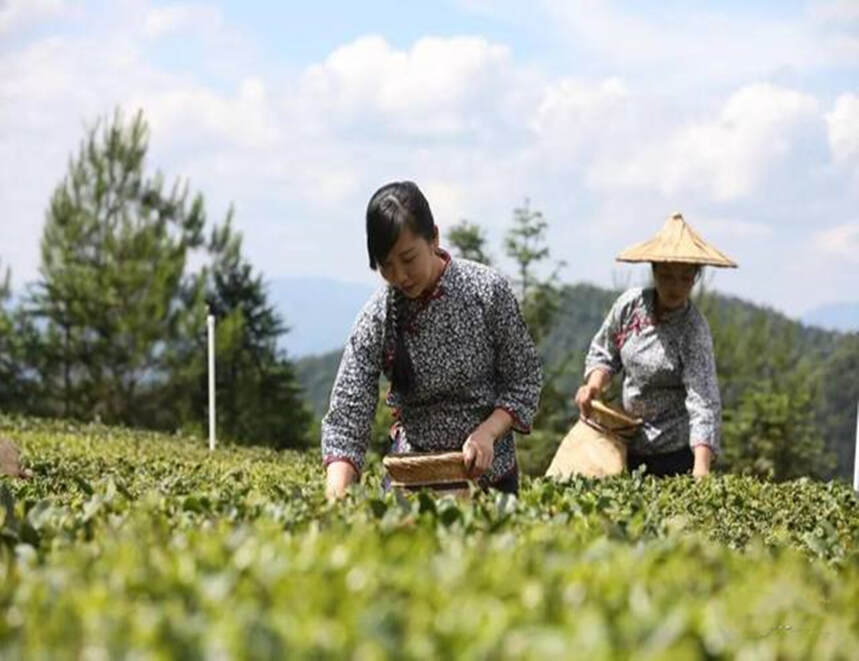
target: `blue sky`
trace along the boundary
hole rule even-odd
[[[185,178],[206,197],[210,219],[220,219],[233,202],[248,254],[266,276],[324,276],[352,282],[374,282],[363,253],[363,209],[374,188],[391,179],[412,178],[425,190],[443,232],[463,216],[488,228],[496,257],[513,209],[526,197],[548,218],[553,257],[567,261],[563,279],[609,285],[636,282],[642,272],[613,262],[617,251],[654,233],[669,214],[679,209],[698,231],[741,264],[740,270],[713,273],[713,287],[798,315],[821,304],[859,299],[859,2],[851,0],[796,2],[670,2],[459,0],[418,3],[384,2],[74,2],[70,0],[0,0],[0,258],[18,287],[37,274],[39,237],[47,203],[86,127],[118,106],[130,113],[141,107],[151,125],[149,168]]]

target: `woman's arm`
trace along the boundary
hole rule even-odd
[[[591,415],[591,401],[599,395],[609,384],[613,375],[621,370],[622,366],[620,351],[616,339],[620,331],[624,309],[633,294],[631,290],[618,297],[591,342],[585,361],[585,384],[579,388],[574,397],[575,402],[582,416],[587,417]]]
[[[493,294],[490,313],[487,320],[493,340],[495,359],[495,374],[496,396],[493,409],[501,409],[510,416],[512,428],[522,433],[528,433],[537,410],[542,383],[542,366],[533,340],[521,314],[516,298],[507,280],[499,275],[493,284]]]
[[[323,461],[326,471],[326,492],[329,497],[340,497],[348,485],[357,480],[362,468],[371,432],[373,419],[378,401],[378,383],[381,367],[383,326],[384,292],[375,294],[359,315],[344,351],[332,391],[329,409],[322,422],[321,442]]]
[[[463,458],[471,477],[476,477],[488,471],[494,459],[494,443],[514,429],[522,433],[529,433],[537,409],[542,382],[542,369],[535,345],[522,316],[514,294],[508,282],[500,274],[492,281],[492,294],[486,319],[493,343],[496,393],[493,412],[468,436],[463,445]]]
[[[494,458],[494,442],[508,433],[513,425],[513,417],[505,410],[497,407],[491,415],[472,432],[466,440],[463,446],[463,459],[470,476],[478,477],[488,470]]]
[[[334,500],[343,496],[347,487],[358,480],[358,473],[351,463],[341,460],[336,460],[328,464],[326,471],[326,497],[330,500]]]
[[[703,444],[698,444],[693,447],[694,457],[693,476],[697,478],[707,476],[710,471],[710,465],[712,457],[712,452],[710,446]]]
[[[681,358],[683,371],[682,378],[686,393],[685,405],[689,416],[690,444],[695,457],[693,475],[699,477],[709,474],[712,458],[719,452],[721,424],[721,403],[711,334],[705,320],[696,310],[690,321],[693,325],[686,340]]]
[[[575,396],[575,402],[579,409],[581,415],[585,417],[589,417],[591,412],[591,401],[598,396],[610,383],[612,375],[609,371],[603,368],[594,368],[588,376],[586,383],[579,388]]]

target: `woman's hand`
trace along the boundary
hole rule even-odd
[[[481,426],[469,435],[462,447],[464,464],[469,477],[474,478],[478,477],[487,471],[491,465],[494,458],[494,446],[495,438]]]
[[[488,418],[471,433],[462,446],[464,464],[469,477],[476,478],[488,471],[494,459],[494,443],[511,429],[513,420],[510,414],[503,409],[497,407]]]
[[[331,501],[341,498],[345,493],[347,487],[351,484],[357,481],[358,474],[354,467],[349,463],[345,461],[335,461],[327,466],[326,473],[326,497]]]
[[[580,412],[580,416],[586,418],[590,417],[591,411],[591,401],[600,394],[600,390],[597,386],[589,384],[585,384],[578,389],[574,399],[577,406]]]
[[[591,403],[593,399],[599,396],[602,391],[609,383],[611,379],[611,374],[604,369],[596,368],[588,375],[587,382],[578,389],[574,398],[575,403],[579,409],[581,416],[587,418],[591,415]]]
[[[712,451],[710,447],[706,445],[700,444],[693,447],[694,456],[693,475],[694,478],[701,478],[710,474],[710,465],[712,457]]]

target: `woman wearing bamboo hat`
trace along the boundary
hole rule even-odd
[[[627,460],[630,471],[644,464],[650,474],[664,476],[691,472],[697,477],[709,474],[711,459],[720,451],[721,407],[711,335],[706,321],[689,299],[693,287],[701,275],[703,266],[736,267],[736,263],[704,241],[679,214],[674,214],[651,240],[632,246],[618,255],[618,262],[651,262],[654,287],[629,289],[617,299],[591,343],[585,363],[585,384],[578,389],[574,400],[585,418],[591,413],[591,403],[619,372],[623,371],[622,402],[626,412],[643,420],[641,428],[628,446]]]
[[[438,232],[427,200],[413,182],[397,182],[382,187],[371,197],[366,214],[367,250],[371,270],[379,269],[385,281],[360,312],[345,348],[322,427],[322,448],[328,497],[339,496],[361,472],[378,399],[379,375],[385,373],[391,384],[386,403],[395,409],[397,421],[392,432],[392,451],[398,454],[462,451],[462,462],[480,485],[514,493],[518,487],[518,473],[512,429],[527,433],[537,407],[541,383],[541,369],[537,353],[508,282],[497,271],[475,262],[454,258],[439,248]]]

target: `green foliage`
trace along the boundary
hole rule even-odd
[[[255,273],[243,255],[241,234],[232,230],[232,209],[223,224],[214,228],[208,246],[212,262],[203,270],[208,308],[216,317],[216,396],[218,404],[218,434],[239,442],[261,443],[279,448],[306,446],[310,441],[308,433],[311,415],[302,398],[292,365],[278,347],[277,340],[286,330],[278,314],[268,302],[262,276]],[[202,331],[190,336],[199,338],[190,355],[177,365],[183,378],[174,377],[167,387],[175,393],[174,402],[190,399],[188,419],[203,420],[207,414],[206,348]]]
[[[202,198],[198,195],[188,204],[186,188],[177,183],[165,194],[160,174],[148,179],[144,173],[149,130],[140,112],[127,124],[118,112],[110,122],[100,122],[90,129],[77,157],[70,163],[68,174],[53,194],[42,234],[40,276],[30,300],[34,314],[45,322],[42,346],[45,360],[38,365],[45,413],[142,425],[151,414],[153,403],[148,391],[152,383],[163,380],[173,349],[182,342],[177,330],[197,311],[176,303],[183,288],[194,284],[183,279],[188,251],[201,245],[204,216]]]
[[[302,400],[293,366],[276,346],[286,327],[267,301],[264,282],[242,255],[241,236],[232,230],[232,209],[223,223],[213,228],[208,244],[204,239],[206,215],[202,195],[189,198],[188,186],[178,181],[166,192],[160,175],[146,176],[149,128],[140,112],[128,123],[118,111],[111,120],[101,120],[92,127],[51,200],[42,237],[40,278],[13,324],[4,310],[0,315],[0,381],[0,404],[4,409],[162,429],[201,430],[207,409],[205,300],[211,303],[220,320],[217,333],[219,434],[250,443],[264,443],[278,447],[301,447],[307,443],[311,416]],[[200,271],[194,273],[187,264],[192,256],[209,258]],[[0,286],[0,304],[7,294]]]
[[[816,329],[808,329],[769,308],[751,305],[733,297],[716,294],[703,286],[695,297],[695,303],[710,325],[724,407],[730,409],[738,403],[743,392],[762,383],[771,385],[777,389],[795,379],[794,375],[800,373],[812,386],[816,388],[816,374],[808,372],[833,352],[837,342],[837,334]]]
[[[806,388],[789,391],[749,390],[744,393],[737,409],[731,409],[726,412],[724,428],[724,461],[728,470],[772,477],[779,480],[796,478],[803,475],[820,476],[829,473],[832,467],[832,460],[826,452],[824,442],[809,415],[811,404],[810,390]]]
[[[803,475],[822,477],[832,476],[836,463],[825,439],[829,429],[820,423],[819,408],[825,403],[820,394],[822,384],[820,367],[832,345],[832,334],[806,329],[772,311],[741,304],[736,299],[717,297],[704,289],[695,302],[708,319],[712,333],[724,413],[723,445],[725,454],[719,464],[729,470],[770,476],[776,479],[789,479]]]
[[[297,360],[295,364],[296,374],[304,394],[316,417],[320,418],[327,412],[332,387],[335,379],[342,355],[342,350],[336,350],[321,355],[304,357]]]
[[[846,479],[851,479],[855,452],[855,441],[857,430],[857,404],[859,404],[859,332],[841,336],[834,350],[819,363],[820,382],[818,389],[819,394],[815,404],[815,420],[827,443],[827,448],[836,456],[837,473]]]
[[[548,277],[540,277],[539,271],[544,262],[550,258],[550,250],[547,244],[546,233],[548,224],[541,212],[530,209],[530,201],[526,198],[524,206],[514,209],[512,225],[504,240],[506,254],[516,263],[517,271],[515,282],[519,289],[519,299],[522,315],[536,344],[542,349],[558,320],[563,298],[562,290],[559,284],[559,272],[564,267],[564,262],[557,263]],[[534,428],[541,428],[554,431],[562,431],[569,425],[568,406],[569,394],[564,384],[568,381],[574,365],[574,352],[566,350],[555,363],[544,363],[541,404],[533,424]]]
[[[519,287],[520,300],[525,301],[531,292],[538,285],[538,277],[533,268],[549,257],[550,251],[546,243],[545,233],[548,228],[548,224],[541,211],[532,211],[530,207],[530,200],[526,198],[522,207],[515,208],[513,214],[513,223],[506,236],[504,242],[505,251],[508,256],[515,261],[517,268],[517,283]]]
[[[318,453],[225,447],[212,454],[192,440],[103,427],[0,417],[0,434],[17,438],[34,479],[0,484],[0,658],[152,657],[157,658],[558,658],[574,653],[589,658],[846,658],[859,644],[859,502],[847,486],[804,479],[778,484],[729,474],[698,482],[687,477],[659,480],[637,474],[596,482],[579,478],[565,484],[525,479],[519,499],[478,492],[470,502],[421,494],[405,498],[379,492],[379,465],[374,463],[344,503],[325,503]]]
[[[551,330],[560,307],[559,300],[558,275],[565,263],[559,262],[548,277],[542,278],[539,274],[539,268],[550,256],[550,251],[546,241],[547,222],[540,211],[531,210],[530,201],[526,198],[524,206],[514,209],[513,223],[504,240],[505,253],[516,263],[517,274],[515,281],[518,288],[520,305],[524,318],[535,342],[539,345]]]
[[[554,455],[557,450],[564,433],[553,429],[535,428],[529,434],[525,435],[516,434],[516,447],[517,461],[521,474],[536,477],[544,475],[549,466]]]
[[[0,410],[11,411],[27,411],[33,406],[38,394],[38,385],[28,368],[37,354],[37,347],[35,343],[36,332],[31,321],[21,307],[12,310],[8,304],[11,297],[11,270],[7,268],[4,276],[0,277]]]
[[[5,274],[0,281],[0,408],[13,409],[18,401],[19,397],[16,391],[19,383],[20,350],[16,338],[13,319],[7,309],[7,304],[10,294],[11,271],[7,268]]]
[[[492,260],[486,250],[486,235],[480,226],[463,219],[448,231],[448,241],[454,250],[454,254],[459,257],[491,266]]]
[[[390,432],[394,422],[393,410],[385,403],[388,386],[387,382],[384,382],[380,388],[378,401],[371,434],[370,451],[378,457],[382,457],[389,452],[390,444]]]

